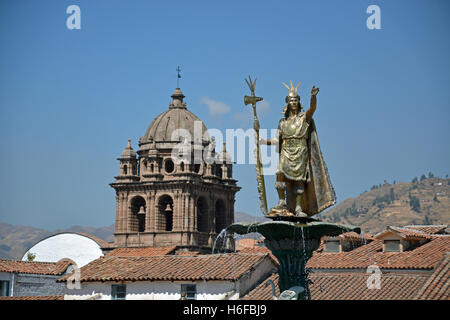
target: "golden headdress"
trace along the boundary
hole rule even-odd
[[[288,97],[300,97],[298,94],[298,87],[300,86],[301,82],[295,87],[293,85],[292,80],[290,80],[290,87],[283,82],[282,83],[289,91],[289,93],[287,97],[286,98],[286,103]],[[287,105],[283,108],[282,112],[284,115],[287,109]]]
[[[294,88],[293,86],[292,79],[290,82],[290,87],[283,82],[282,83],[289,91],[288,97],[289,96],[298,96],[297,90],[298,92],[298,87],[300,86],[301,82]]]

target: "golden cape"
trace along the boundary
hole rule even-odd
[[[327,167],[322,155],[316,130],[315,124],[312,118],[309,127],[308,142],[309,164],[309,177],[307,181],[305,181],[305,192],[301,202],[302,211],[306,213],[309,216],[317,214],[336,203],[336,197],[335,192],[330,180]],[[281,148],[282,142],[279,136],[279,148]]]

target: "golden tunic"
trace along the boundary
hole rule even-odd
[[[279,142],[281,142],[281,146],[279,162],[277,172],[284,174],[285,177],[291,180],[300,181],[309,181],[309,166],[308,137],[308,132],[309,124],[306,119],[305,112],[302,112],[284,119],[281,119],[278,127],[279,133],[278,131]]]

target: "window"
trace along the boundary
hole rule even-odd
[[[183,297],[183,292],[185,295],[185,299],[188,300],[196,300],[196,285],[190,284],[182,284],[181,287],[181,293]]]
[[[126,285],[112,285],[111,290],[111,299],[114,300],[125,300],[126,296]]]
[[[174,164],[172,160],[171,159],[167,159],[164,164],[164,168],[167,174],[168,172],[169,174],[173,172],[174,170]]]
[[[9,290],[10,282],[8,281],[0,281],[0,296],[9,296]]]
[[[222,173],[222,169],[219,165],[218,167],[217,165],[216,172],[217,177],[222,178],[223,172]]]
[[[325,241],[325,252],[340,252],[340,242],[337,240],[327,240],[329,241]]]
[[[384,242],[385,248],[385,252],[400,252],[400,240],[385,240]]]

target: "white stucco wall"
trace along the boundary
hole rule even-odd
[[[28,251],[36,255],[36,256],[34,261],[49,262],[56,262],[63,258],[70,258],[76,263],[78,267],[81,267],[103,255],[102,251],[98,243],[88,237],[73,233],[62,233],[47,238],[40,241],[34,245],[26,252],[22,258],[22,261],[27,261],[27,257]]]
[[[226,294],[234,289],[236,293],[227,299],[238,299],[239,295],[239,288],[234,282],[226,281],[199,281],[195,282],[189,281],[177,281],[173,282],[167,281],[141,281],[139,282],[124,282],[126,285],[126,300],[179,300],[181,296],[181,284],[196,284],[197,288],[197,300],[219,300],[224,298]],[[111,285],[119,283],[111,282],[90,282],[81,284],[81,289],[77,290],[72,290],[66,289],[65,294],[65,299],[77,299],[81,296],[87,297],[92,295],[93,292],[102,294],[101,300],[111,300]]]

